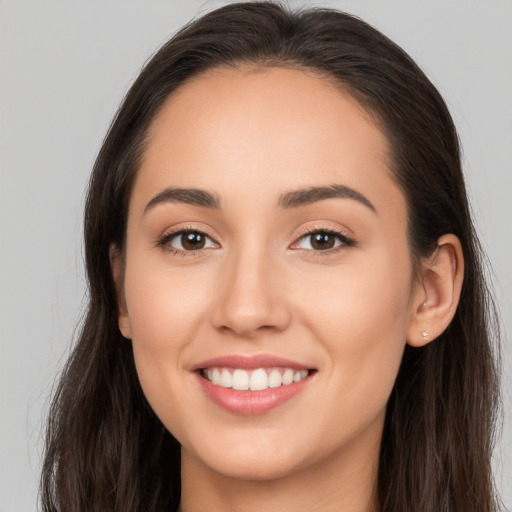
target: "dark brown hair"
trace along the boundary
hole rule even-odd
[[[109,263],[109,246],[123,246],[130,189],[142,155],[148,128],[167,97],[180,85],[211,68],[247,65],[311,69],[346,90],[375,118],[389,141],[393,174],[408,202],[408,234],[413,262],[431,254],[441,234],[454,233],[461,241],[465,262],[464,282],[459,306],[450,327],[436,340],[423,348],[406,347],[399,373],[387,406],[376,489],[379,512],[489,512],[499,510],[490,465],[499,400],[498,373],[498,337],[493,304],[484,279],[480,249],[471,220],[462,171],[457,133],[444,101],[427,77],[401,48],[360,19],[331,9],[303,9],[294,11],[272,2],[243,2],[224,6],[188,24],[160,49],[145,66],[120,107],[98,155],[90,181],[85,213],[85,253],[89,292],[88,307],[78,341],[59,381],[49,415],[46,450],[41,482],[41,496],[43,511],[82,512],[162,512],[176,509],[180,499],[180,449],[177,441],[162,425],[145,400],[136,373],[131,345],[118,331],[116,296]]]

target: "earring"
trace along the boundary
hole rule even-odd
[[[422,336],[425,341],[427,341],[429,337],[429,335],[427,331],[422,331]]]

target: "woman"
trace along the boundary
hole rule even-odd
[[[92,173],[85,215],[85,243],[90,302],[80,339],[63,375],[51,410],[41,494],[45,510],[182,510],[208,510],[497,511],[490,464],[498,388],[492,336],[492,304],[483,279],[478,242],[473,231],[461,169],[457,134],[444,102],[429,80],[400,48],[359,19],[334,11],[321,9],[292,13],[275,3],[235,3],[212,12],[186,26],[149,61],[127,95],[104,142]]]

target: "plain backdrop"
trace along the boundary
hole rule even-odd
[[[229,2],[214,1],[129,1],[125,0],[49,1],[0,0],[0,455],[0,512],[25,512],[37,510],[37,486],[45,411],[55,377],[69,351],[84,299],[81,221],[85,186],[94,159],[113,114],[141,66],[162,43],[192,17]],[[367,0],[363,1],[309,1],[308,5],[332,6],[359,15],[404,47],[426,72],[447,101],[458,128],[464,150],[464,164],[478,230],[494,270],[497,301],[500,305],[505,334],[512,332],[512,239],[512,1],[435,0],[421,1]],[[512,427],[511,412],[512,350],[505,340],[504,355],[504,409],[503,436],[493,461],[505,504],[512,509]],[[307,3],[291,0],[292,7]]]

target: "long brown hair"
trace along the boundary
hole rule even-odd
[[[493,512],[499,509],[490,464],[499,399],[498,372],[498,335],[493,303],[484,279],[481,252],[471,219],[461,166],[458,136],[445,103],[427,77],[401,48],[359,18],[330,9],[303,9],[292,11],[275,2],[240,2],[219,8],[190,23],[165,44],[144,67],[119,109],[96,160],[89,186],[85,212],[85,253],[89,292],[88,308],[77,343],[62,374],[49,414],[45,455],[41,483],[41,498],[43,511],[88,512],[160,512],[177,509],[180,498],[180,445],[165,428],[146,402],[137,377],[131,345],[118,331],[116,296],[109,263],[109,246],[123,247],[131,185],[144,149],[148,128],[169,94],[188,80],[211,68],[248,64],[313,70],[347,90],[377,121],[390,142],[393,174],[408,202],[408,237],[414,263],[432,253],[441,234],[452,233],[459,237],[464,251],[465,273],[460,305],[449,328],[436,340],[423,348],[406,347],[400,370],[387,407],[376,489],[379,512]]]

